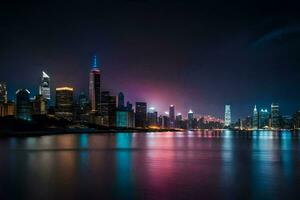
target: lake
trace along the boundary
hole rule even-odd
[[[300,199],[300,133],[263,131],[257,131],[246,133],[240,133],[229,131],[189,131],[183,132],[127,133],[101,134],[71,134],[21,138],[0,138],[0,199],[160,199]]]

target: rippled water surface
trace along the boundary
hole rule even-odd
[[[163,199],[300,199],[300,134],[288,132],[272,132],[264,131],[249,133],[235,133],[228,131],[200,131],[177,133],[170,132],[154,133],[135,133],[62,135],[22,138],[6,138],[0,139],[0,199],[6,199]]]

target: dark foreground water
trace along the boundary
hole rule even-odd
[[[262,131],[249,134],[240,134],[227,131],[205,131],[207,132],[165,133],[125,133],[96,135],[67,135],[0,139],[0,199],[158,199],[280,199],[300,199],[300,134],[288,132],[274,132]]]

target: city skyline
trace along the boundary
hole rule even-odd
[[[78,91],[88,92],[87,86],[90,57],[97,51],[102,68],[104,88],[116,94],[121,90],[131,102],[146,101],[160,110],[167,110],[170,104],[176,105],[177,110],[182,112],[192,107],[195,113],[212,114],[222,118],[225,104],[232,105],[233,120],[249,114],[252,105],[265,106],[277,101],[281,106],[283,114],[289,114],[299,109],[300,95],[296,91],[299,78],[300,79],[298,51],[300,41],[299,30],[300,19],[297,9],[291,4],[274,2],[270,4],[266,2],[254,3],[219,3],[217,7],[211,2],[201,2],[195,3],[176,1],[166,3],[155,1],[125,1],[117,5],[109,2],[96,2],[70,5],[64,2],[58,5],[45,2],[34,4],[3,5],[1,11],[4,21],[1,26],[0,40],[1,44],[0,71],[0,79],[9,83],[8,87],[10,96],[18,89],[26,85],[29,90],[34,91],[39,81],[36,77],[43,70],[50,74],[52,88],[70,84]]]

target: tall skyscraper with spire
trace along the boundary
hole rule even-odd
[[[43,70],[41,78],[41,83],[39,89],[39,94],[43,96],[46,100],[50,100],[51,99],[50,86],[50,78],[48,74],[46,74]]]
[[[92,112],[97,113],[101,112],[100,111],[101,103],[101,73],[99,64],[98,64],[96,55],[94,55],[93,60],[92,67],[90,71],[89,78],[89,96],[91,104],[91,108]]]
[[[252,129],[258,129],[259,127],[259,118],[258,111],[256,105],[255,106],[253,111],[252,122]]]

